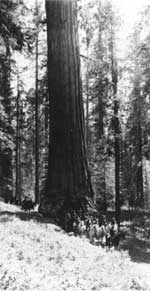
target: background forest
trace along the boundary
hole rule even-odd
[[[120,206],[130,208],[139,206],[149,210],[150,204],[150,76],[150,6],[144,7],[138,20],[128,38],[128,45],[123,51],[123,38],[126,46],[125,40],[120,33],[123,23],[112,1],[94,0],[78,0],[77,12],[80,47],[81,75],[82,79],[82,91],[84,103],[86,149],[92,183],[95,195],[95,200],[99,210],[115,209],[119,212]],[[50,118],[49,109],[51,97],[48,90],[47,57],[47,34],[45,8],[42,1],[28,2],[20,0],[0,0],[0,111],[0,194],[6,201],[10,201],[11,197],[15,197],[17,201],[22,201],[26,195],[39,204],[48,173],[48,151],[50,140]]]

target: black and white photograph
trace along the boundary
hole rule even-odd
[[[146,291],[150,291],[150,0],[0,0],[0,291]]]

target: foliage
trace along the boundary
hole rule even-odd
[[[80,25],[82,34],[81,43],[81,47],[86,53],[85,57],[81,54],[83,73],[83,91],[85,102],[86,121],[88,118],[88,153],[92,179],[93,181],[97,199],[101,205],[106,204],[110,206],[114,205],[114,136],[115,138],[114,129],[114,101],[112,68],[113,56],[116,46],[115,47],[113,52],[112,43],[116,43],[116,39],[114,31],[117,29],[117,17],[114,13],[112,5],[109,1],[95,1],[91,3],[85,3],[81,1],[79,3],[83,4],[79,6],[80,12]],[[111,178],[109,181],[108,177],[109,167],[111,167]],[[87,111],[87,105],[89,108]]]
[[[43,291],[56,290],[81,290],[85,291],[100,290],[118,291],[123,290],[133,291],[134,290],[145,291],[149,290],[150,283],[149,268],[149,263],[150,257],[148,252],[149,242],[147,238],[142,236],[143,232],[142,213],[137,217],[131,228],[128,224],[128,234],[127,243],[129,248],[129,252],[122,248],[120,252],[114,250],[107,252],[100,247],[94,246],[83,238],[75,237],[70,235],[66,235],[62,229],[48,220],[42,218],[35,212],[30,214],[24,213],[20,213],[20,208],[0,202],[1,215],[0,218],[1,229],[0,236],[0,255],[1,259],[0,270],[0,290],[10,290],[23,291],[27,290],[38,291],[45,290]],[[145,219],[149,224],[149,216]],[[133,226],[136,233],[137,239],[133,231]]]
[[[132,37],[130,57],[130,64],[132,64],[132,69],[129,70],[130,78],[130,85],[132,89],[129,95],[129,107],[127,123],[126,122],[125,146],[126,148],[124,152],[124,175],[126,183],[126,187],[129,199],[130,206],[132,206],[138,202],[139,198],[144,199],[146,188],[145,181],[144,181],[146,173],[145,174],[144,158],[149,159],[149,75],[150,71],[149,64],[150,49],[149,44],[149,33],[145,35],[146,28],[148,24],[149,9],[146,9],[144,21],[140,21],[135,27],[134,32]]]

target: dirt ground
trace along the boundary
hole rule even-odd
[[[6,290],[13,291],[23,291],[27,290],[32,291],[91,291],[124,291],[137,290],[150,291],[150,245],[149,230],[150,220],[147,214],[140,213],[133,216],[131,222],[128,214],[122,222],[122,227],[127,233],[125,241],[121,242],[120,251],[112,250],[108,252],[103,248],[91,245],[86,238],[75,237],[71,234],[67,234],[59,227],[48,220],[44,219],[35,211],[30,214],[22,212],[18,207],[0,202],[0,291]]]

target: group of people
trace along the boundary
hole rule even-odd
[[[22,202],[21,206],[22,210],[30,212],[32,210],[34,210],[35,204],[32,200],[31,198],[27,197],[25,197]]]
[[[9,196],[8,197],[6,196],[4,201],[6,202],[4,203],[10,203],[10,204],[19,206],[23,209],[22,210],[30,212],[32,210],[34,210],[35,204],[30,197],[25,196],[23,200],[19,200],[15,198],[17,197]]]
[[[119,230],[118,225],[115,219],[116,218],[113,218],[109,220],[104,216],[99,218],[88,215],[87,214],[84,218],[82,215],[77,215],[74,211],[74,213],[67,212],[65,216],[65,223],[64,227],[67,232],[73,232],[75,236],[79,235],[80,236],[84,236],[88,238],[91,244],[100,245],[109,249],[113,246],[116,248],[118,248],[120,240],[124,238],[124,234]]]

